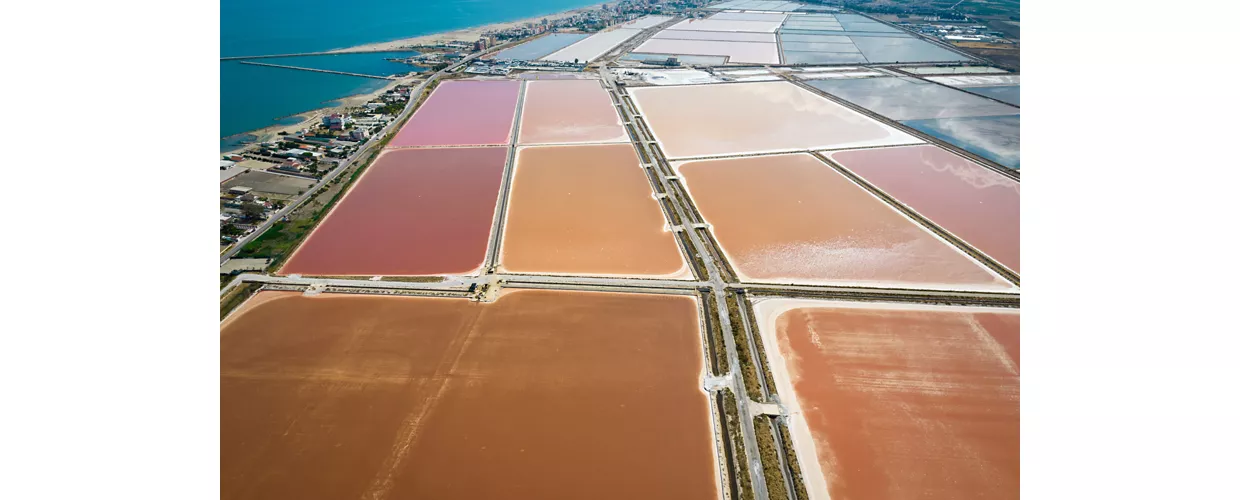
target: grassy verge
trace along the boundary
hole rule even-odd
[[[722,279],[728,283],[739,283],[736,275],[730,264],[717,245],[710,231],[704,228],[694,229],[697,233],[715,262],[716,262]]]
[[[748,471],[748,462],[742,437],[740,431],[739,413],[736,404],[736,396],[728,389],[724,394],[724,403],[729,436],[734,454],[736,466],[734,472],[737,477],[737,481],[741,500],[752,500],[754,495]]]
[[[694,271],[696,272],[696,279],[705,281],[709,279],[709,272],[700,256],[699,257],[691,259]],[[694,254],[691,250],[693,246],[687,242],[684,244],[690,256]],[[683,237],[687,239],[687,236]]]
[[[728,305],[728,318],[732,323],[733,336],[737,339],[737,351],[742,359],[739,364],[743,367],[748,364],[744,373],[746,377],[750,376],[754,378],[753,387],[759,387],[751,390],[749,380],[745,380],[745,390],[751,391],[748,397],[753,397],[755,401],[766,401],[758,383],[758,376],[764,377],[769,390],[774,390],[775,381],[770,372],[770,367],[766,366],[766,353],[763,349],[763,343],[755,330],[754,345],[759,352],[749,352],[749,341],[745,334],[745,326],[740,319],[740,306],[737,294],[729,293],[723,296]],[[753,319],[753,310],[748,310],[749,316]]]
[[[789,500],[788,491],[780,467],[778,452],[770,424],[770,419],[764,415],[755,416],[753,423],[769,497],[772,500]]]
[[[220,288],[221,290],[234,280],[237,277],[234,275],[230,275],[220,274]]]
[[[229,313],[241,304],[258,290],[262,285],[259,283],[245,283],[238,286],[226,294],[221,300],[220,320],[222,321]]]
[[[792,480],[797,494],[797,498],[802,499],[809,499],[805,485],[801,476],[801,471],[795,450],[794,450],[787,426],[777,421],[773,422],[780,432],[782,442],[784,443],[785,453],[788,460],[788,467],[792,475]]]
[[[768,390],[775,391],[775,383],[765,353],[765,347],[756,325],[752,325],[753,329],[754,341],[757,351],[755,355],[758,368],[764,379]],[[733,301],[729,303],[729,314],[739,314],[739,312],[733,312],[733,306],[746,308],[746,313],[749,318],[757,318],[749,302],[741,299],[739,295],[735,294],[731,297]]]
[[[644,144],[640,144],[637,139],[637,136],[631,132],[629,133],[637,147],[635,148],[639,155],[642,162],[647,163],[652,163],[652,160]]]
[[[735,299],[734,294],[726,293],[725,298],[732,329],[732,334],[738,355],[743,380],[749,397],[757,401],[766,401],[762,392],[757,378],[758,376],[753,357],[749,350],[749,344],[745,334]]]
[[[664,200],[668,207],[667,212],[669,216],[669,222],[674,226],[679,226],[683,224],[683,221],[681,219],[677,210],[675,210],[674,204],[675,202],[670,197],[666,197]]]
[[[705,296],[703,302],[709,341],[713,347],[715,367],[711,368],[714,375],[721,375],[727,372],[727,359],[722,330],[717,314],[717,302],[712,291],[707,291],[702,293]]]
[[[692,266],[696,279],[705,280],[709,278],[709,273],[702,258],[696,254],[690,241],[687,232],[689,229],[686,227],[684,231],[679,232],[675,234],[675,238],[682,247]],[[683,222],[674,206],[674,201],[669,196],[660,201],[661,206],[670,225],[675,226],[683,226]],[[660,193],[661,185],[657,179],[651,179],[656,191]],[[648,175],[656,176],[659,175],[657,171],[648,171]]]
[[[435,283],[444,281],[444,277],[440,276],[384,276],[380,281],[393,282],[405,282],[428,283]]]
[[[318,221],[317,217],[295,219],[288,222],[278,222],[272,225],[267,231],[251,242],[237,254],[237,258],[272,258],[272,263],[267,269],[278,268],[297,245]]]

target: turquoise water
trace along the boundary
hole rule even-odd
[[[495,0],[428,0],[417,2],[382,0],[359,3],[319,0],[221,0],[221,56],[237,56],[313,52],[386,41],[556,13],[597,3],[589,0],[534,0],[518,2]],[[221,138],[272,125],[275,119],[323,107],[325,103],[350,95],[372,91],[385,85],[383,80],[243,65],[233,61],[222,61],[220,65],[221,79]],[[411,71],[412,67],[386,61],[383,54],[264,59],[259,62],[319,68],[380,75]]]

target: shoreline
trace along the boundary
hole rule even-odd
[[[332,113],[359,106],[374,99],[398,85],[409,85],[416,84],[419,76],[413,76],[390,81],[382,87],[371,92],[344,96],[331,100],[336,105],[327,105],[273,119],[273,121],[295,118],[303,118],[296,123],[286,125],[277,123],[259,128],[245,131],[220,138],[220,142],[229,138],[251,135],[256,137],[248,143],[240,143],[232,147],[219,149],[221,155],[239,152],[256,143],[268,142],[277,137],[281,131],[291,134],[318,120],[323,116]]]
[[[443,41],[441,42],[459,41],[472,42],[480,38],[483,32],[511,28],[545,19],[552,21],[599,9],[606,3],[598,3],[569,10],[543,15],[533,16],[511,21],[505,21],[448,31],[399,39],[383,42],[377,42],[330,50],[326,52],[359,51],[379,51],[403,49],[408,46]]]
[[[406,46],[439,42],[461,41],[472,42],[480,38],[483,32],[510,28],[544,19],[555,20],[598,9],[606,3],[599,3],[551,14],[528,17],[512,21],[497,22],[473,27],[382,42],[377,42],[324,51],[330,53],[359,51],[372,51],[376,52],[405,50]],[[395,80],[374,92],[343,96],[334,100],[340,103],[335,106],[325,106],[281,117],[273,118],[273,121],[302,116],[303,120],[295,124],[285,125],[275,124],[219,138],[222,142],[226,138],[250,135],[256,136],[252,143],[264,142],[276,136],[282,131],[291,134],[324,115],[337,109],[359,106],[389,90],[398,84],[408,84],[417,80],[417,76]],[[237,144],[236,146],[220,150],[220,155],[239,152],[252,144]]]

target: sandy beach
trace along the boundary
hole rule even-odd
[[[415,85],[422,80],[419,74],[394,80],[382,87],[372,92],[347,96],[334,100],[339,104],[311,110],[281,118],[295,117],[303,118],[298,123],[285,125],[277,124],[262,128],[244,132],[238,135],[253,135],[257,137],[250,142],[254,143],[269,142],[278,137],[280,132],[291,134],[299,130],[304,129],[317,122],[324,116],[336,112],[343,112],[350,108],[356,108],[374,99],[398,85]],[[234,147],[221,150],[221,154],[237,153],[247,148],[251,144],[241,144]]]
[[[368,50],[380,51],[400,49],[416,45],[455,41],[473,42],[480,38],[484,32],[512,28],[528,23],[539,21],[543,19],[556,20],[598,9],[604,4],[600,3],[568,11],[552,14],[527,18],[514,21],[490,24],[458,30],[401,39],[385,42],[374,43],[339,49],[331,52],[369,51]]]

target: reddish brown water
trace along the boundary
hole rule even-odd
[[[836,282],[893,286],[922,286],[954,288],[1011,288],[1006,283],[808,153],[759,157],[687,162],[678,167],[686,182],[695,205],[703,215],[734,268],[748,280],[783,282]]]
[[[282,274],[327,275],[428,275],[468,273],[477,269],[484,259],[496,205],[507,148],[488,148],[414,149],[385,151],[283,267]]]
[[[718,498],[708,400],[699,387],[703,363],[695,299],[680,296],[525,290],[506,293],[490,305],[459,299],[330,295],[306,297],[296,293],[261,292],[221,326],[221,498],[377,499],[428,498],[443,499]]]
[[[459,330],[466,326],[473,304],[465,300],[330,295],[308,298],[294,292],[260,292],[222,325],[220,341],[220,466],[222,499],[323,499],[362,498],[387,458],[395,437],[400,434],[406,415],[425,410],[434,388],[429,384],[446,352],[460,346]]]
[[[781,314],[776,321],[779,347],[813,440],[832,500],[909,499],[1019,499],[1020,457],[1019,369],[1000,347],[987,322],[997,324],[1014,343],[1019,341],[1019,313],[978,314],[967,312],[833,308],[796,308]]]
[[[519,150],[508,208],[500,260],[503,269],[513,272],[606,275],[675,275],[688,270],[672,233],[666,230],[666,223],[633,147],[628,143],[612,145],[529,147]]]
[[[1019,272],[1020,242],[1020,183],[933,145],[903,147],[836,152],[829,155],[832,159],[907,206],[1014,271]]]
[[[581,143],[594,142],[628,142],[628,136],[609,95],[597,80],[550,80],[527,82],[519,130],[519,144]]]
[[[520,82],[509,80],[478,81],[462,80],[442,82],[390,142],[387,147],[393,148],[415,146],[464,145],[494,145],[507,144],[510,140],[520,86]]]

